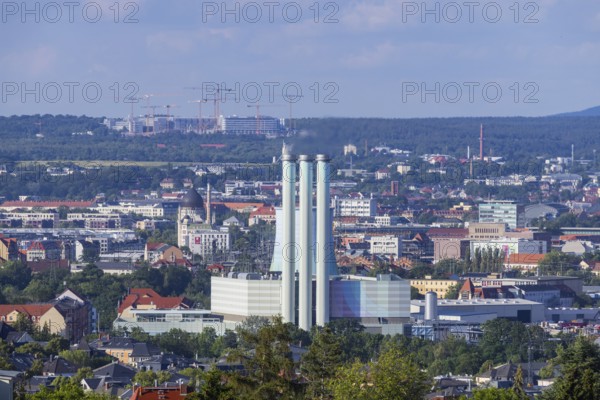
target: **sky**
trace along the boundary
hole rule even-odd
[[[477,1],[407,1],[385,0],[327,1],[270,1],[126,0],[62,1],[2,1],[0,29],[0,115],[59,114],[123,117],[154,112],[194,118],[200,110],[205,118],[214,115],[214,99],[220,96],[219,113],[225,115],[255,115],[257,111],[262,115],[304,117],[378,117],[393,118],[479,116],[541,116],[599,106],[600,52],[600,4],[597,0]]]

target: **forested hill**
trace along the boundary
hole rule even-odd
[[[305,148],[335,147],[341,152],[341,144],[352,142],[360,148],[364,148],[364,141],[367,140],[369,146],[386,145],[414,151],[418,154],[429,153],[443,153],[466,156],[467,146],[471,146],[472,155],[479,152],[479,127],[483,123],[485,139],[484,150],[486,154],[501,155],[510,158],[529,157],[539,155],[570,155],[571,144],[575,144],[576,157],[592,157],[593,148],[600,149],[600,117],[572,117],[568,118],[552,117],[531,118],[517,117],[496,118],[376,119],[307,119],[299,121],[298,126],[316,134],[309,140],[302,140],[298,147]]]
[[[358,118],[308,118],[295,121],[299,134],[286,140],[294,145],[295,152],[341,154],[343,144],[354,143],[362,153],[366,142],[369,147],[385,145],[421,153],[444,153],[465,157],[468,145],[473,155],[479,152],[479,126],[484,124],[486,155],[501,155],[510,159],[527,158],[540,155],[569,156],[571,144],[575,145],[576,158],[591,158],[593,149],[600,149],[600,117],[585,117],[551,117],[529,118],[520,117],[388,119]],[[270,162],[272,157],[280,152],[281,141],[252,136],[212,135],[201,136],[174,132],[148,137],[124,137],[108,130],[101,124],[102,118],[55,115],[0,117],[0,161],[37,160],[110,160],[149,161],[203,161]],[[222,148],[201,147],[208,143],[221,143],[227,145]],[[72,134],[93,131],[93,136]],[[35,137],[41,130],[43,137]]]

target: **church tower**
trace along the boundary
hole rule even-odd
[[[180,204],[178,214],[178,247],[189,246],[188,239],[188,234],[192,226],[196,226],[205,224],[206,216],[206,211],[202,197],[193,187],[186,194],[183,198]]]

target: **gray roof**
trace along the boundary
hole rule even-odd
[[[72,364],[68,361],[60,357],[57,357],[44,363],[43,372],[45,373],[57,375],[69,374],[73,374],[77,372],[78,368],[76,365]]]
[[[196,190],[192,188],[186,194],[183,198],[180,204],[180,207],[191,208],[204,208],[204,202],[200,194]]]
[[[128,366],[118,363],[112,363],[94,370],[94,377],[100,378],[103,377],[109,377],[116,381],[127,382],[131,382],[131,381],[137,372],[136,370]]]

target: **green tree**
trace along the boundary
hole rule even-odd
[[[410,291],[411,296],[411,300],[422,299],[426,298],[424,297],[426,296],[422,295],[416,287],[411,286],[410,288],[411,292]]]
[[[373,339],[373,335],[364,332],[365,328],[355,319],[337,319],[329,322],[327,325],[335,335],[339,338],[341,347],[345,350],[343,351],[344,362],[348,362],[358,358],[363,362],[365,362],[374,354],[378,347],[374,347],[367,344],[369,338]]]
[[[573,343],[564,349],[560,349],[557,357],[553,362],[559,366],[561,374],[555,381],[549,390],[543,394],[542,399],[547,400],[596,400],[600,399],[600,348],[589,339],[585,337],[579,336]]]
[[[399,346],[389,345],[382,352],[376,362],[370,362],[365,365],[357,361],[352,364],[339,368],[334,378],[329,380],[329,386],[333,394],[334,399],[362,399],[366,400],[375,399],[398,400],[423,398],[428,391],[428,382],[427,377],[417,364]]]
[[[458,282],[450,287],[446,293],[444,298],[447,299],[458,299],[461,287],[462,287],[462,283]]]
[[[14,286],[20,290],[23,290],[30,282],[32,278],[32,273],[30,268],[23,263],[18,261],[9,261],[0,265],[0,286],[9,285]]]
[[[48,354],[57,355],[61,352],[69,349],[69,340],[59,336],[51,338],[48,342],[45,347],[45,352]]]
[[[215,329],[211,327],[206,327],[201,333],[196,336],[196,347],[199,357],[215,357],[220,355],[220,349],[214,347],[217,341],[218,337]]]
[[[92,364],[90,356],[88,352],[80,350],[64,350],[59,353],[60,357],[70,362],[80,368],[85,367],[90,367]]]
[[[493,388],[486,388],[484,389],[477,389],[473,391],[473,399],[476,400],[521,400],[512,390]]]
[[[188,332],[180,329],[173,328],[168,332],[158,335],[156,339],[160,348],[167,352],[170,352],[187,357],[194,357],[194,351],[195,347],[194,342],[194,336]]]
[[[557,274],[565,274],[568,270],[576,269],[581,259],[581,257],[556,251],[552,251],[546,254],[539,263],[540,274],[552,275]]]
[[[164,382],[168,382],[171,378],[171,374],[167,371],[159,371],[157,372],[149,370],[147,371],[139,371],[134,377],[132,381],[138,385],[143,386],[154,386],[163,384]]]
[[[30,342],[16,348],[15,351],[16,353],[25,354],[31,354],[35,356],[36,357],[44,357],[45,353],[44,349],[39,343],[35,342]]]
[[[277,399],[293,397],[298,390],[297,386],[292,381],[294,374],[292,355],[289,347],[291,342],[290,331],[289,327],[283,323],[281,317],[276,317],[271,323],[262,327],[256,332],[244,329],[239,330],[240,339],[249,345],[252,350],[250,352],[237,349],[230,354],[230,359],[241,360],[247,372],[247,376],[235,375],[233,379],[235,389],[243,398],[256,399]]]
[[[77,382],[73,382],[71,379],[59,377],[52,383],[57,387],[53,390],[43,386],[39,392],[32,394],[28,394],[24,397],[28,400],[111,400],[111,396],[99,394],[92,392],[84,392],[82,386]]]
[[[199,400],[231,400],[236,399],[232,386],[228,382],[225,375],[215,367],[203,373],[203,380],[202,384],[196,392],[197,396],[195,397]]]
[[[26,314],[19,312],[15,323],[13,326],[17,331],[22,332],[26,332],[30,334],[33,334],[35,330],[35,325],[34,323]]]
[[[82,379],[93,378],[94,375],[93,370],[89,367],[83,367],[78,369],[76,374],[71,377],[71,380],[75,383],[80,384],[80,383]]]
[[[519,362],[527,358],[527,347],[529,343],[529,338],[528,329],[523,323],[512,321],[502,318],[497,318],[486,322],[482,325],[483,335],[479,345],[484,360],[491,360],[496,364],[503,363],[508,361]]]
[[[314,336],[313,341],[308,350],[302,358],[301,366],[301,370],[308,382],[306,390],[306,398],[317,399],[331,398],[332,393],[325,383],[335,375],[336,369],[342,365],[343,358],[342,357],[343,350],[340,344],[339,338],[332,332],[331,328],[327,326],[321,329],[317,329]]]
[[[521,365],[519,365],[515,374],[514,379],[513,386],[511,389],[516,396],[519,400],[526,400],[529,398],[528,397],[525,392],[524,387],[524,380],[523,371]]]

